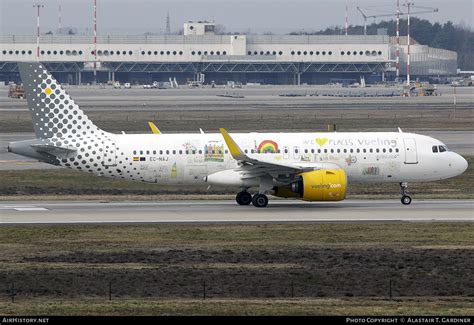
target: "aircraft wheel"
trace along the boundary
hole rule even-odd
[[[407,205],[411,204],[411,202],[412,200],[410,196],[406,195],[404,195],[403,197],[402,195],[401,202],[403,205]]]
[[[240,192],[236,195],[236,200],[239,205],[250,205],[250,204],[252,201],[252,197],[248,192],[244,191]]]
[[[266,207],[268,204],[268,199],[266,195],[262,194],[255,194],[252,199],[252,202],[255,207],[260,207],[258,208]]]

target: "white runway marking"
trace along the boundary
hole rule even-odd
[[[48,209],[43,207],[30,206],[28,205],[2,206],[0,204],[0,210],[5,210],[24,211],[48,211]]]

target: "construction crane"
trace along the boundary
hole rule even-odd
[[[397,13],[382,14],[372,15],[368,15],[364,12],[362,8],[358,7],[356,7],[357,9],[361,14],[364,20],[364,35],[367,35],[367,19],[370,18],[389,17],[397,16]],[[431,13],[440,11],[437,9],[439,8],[424,7],[411,5],[410,7],[414,8],[425,9],[420,11],[412,12],[410,13],[411,15],[416,14]],[[400,12],[399,15],[407,15],[407,13]]]

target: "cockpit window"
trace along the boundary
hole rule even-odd
[[[438,147],[437,146],[433,146],[432,149],[433,153],[438,153]]]
[[[443,146],[439,146],[439,152],[443,152],[447,151],[447,147]]]

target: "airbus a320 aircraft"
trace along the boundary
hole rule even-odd
[[[457,176],[467,169],[467,161],[434,138],[410,133],[396,132],[324,133],[241,133],[231,134],[220,128],[220,133],[172,134],[112,134],[100,129],[91,121],[45,68],[39,63],[18,63],[37,139],[9,143],[8,151],[48,163],[107,177],[160,184],[176,185],[217,184],[241,188],[236,197],[237,204],[264,207],[268,204],[267,194],[287,198],[295,198],[308,201],[339,201],[345,198],[347,186],[352,183],[399,183],[401,188],[401,202],[406,205],[412,203],[407,191],[407,183],[434,181]],[[247,191],[251,188],[258,188],[258,192],[253,196]]]

